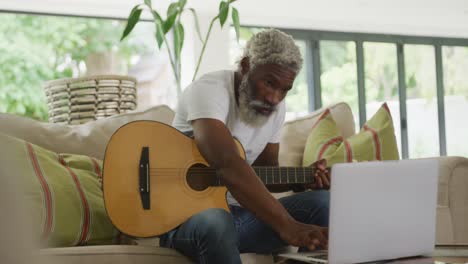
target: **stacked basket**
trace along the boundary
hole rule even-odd
[[[49,122],[57,123],[72,124],[72,125],[85,123],[89,121],[95,120],[130,111],[136,109],[136,79],[128,76],[104,75],[79,78],[72,78],[49,81],[44,84],[44,89],[47,97],[47,101],[49,109]]]

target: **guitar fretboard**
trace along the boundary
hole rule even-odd
[[[263,166],[259,167],[252,167],[258,176],[265,185],[290,184],[299,184],[314,183],[314,177],[315,169],[307,167],[274,167]],[[214,185],[219,186],[225,186],[217,175]],[[214,172],[214,168],[210,170]]]
[[[273,184],[296,184],[313,183],[314,179],[313,175],[314,173],[314,169],[305,167],[253,167],[256,173],[260,178],[264,184],[268,185]]]

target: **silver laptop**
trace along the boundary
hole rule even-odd
[[[430,255],[434,249],[435,241],[436,204],[439,169],[437,159],[410,160],[337,164],[332,167],[329,233],[329,243],[328,252],[319,252],[280,254],[281,256],[310,263],[354,263],[384,260],[423,255]]]

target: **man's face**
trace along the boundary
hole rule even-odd
[[[243,75],[239,89],[239,100],[241,116],[248,124],[255,126],[261,126],[266,122],[271,114],[277,110],[277,106],[285,97],[287,93],[292,87],[296,74],[292,69],[276,64],[264,64],[266,65],[261,65]]]

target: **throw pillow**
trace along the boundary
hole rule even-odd
[[[343,137],[331,115],[329,110],[326,110],[320,117],[313,126],[306,143],[303,158],[303,166],[308,166],[317,160],[324,158],[327,160],[327,165],[331,166],[337,163],[360,161],[385,160],[398,160],[399,156],[392,119],[388,106],[385,102],[378,110],[371,119],[366,122],[360,132],[347,138]]]
[[[310,133],[310,129],[316,122],[325,110],[329,109],[340,130],[344,137],[348,137],[355,134],[355,124],[353,118],[352,111],[350,107],[347,103],[341,102],[340,103],[334,104],[324,109],[320,109],[309,114],[309,115],[285,122],[281,130],[281,134],[279,154],[279,162],[280,166],[285,166],[298,167],[302,166],[303,156],[307,139]]]
[[[8,175],[1,175],[5,177],[17,177],[19,184],[19,193],[25,196],[26,205],[31,215],[35,235],[39,236],[44,246],[57,247],[83,245],[110,244],[117,238],[118,232],[113,226],[105,210],[101,186],[102,168],[102,162],[89,156],[66,154],[59,154],[22,140],[5,135],[0,133],[0,145],[5,152],[9,153],[10,157],[15,157],[5,170]]]

